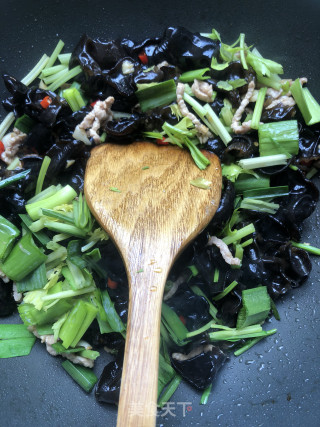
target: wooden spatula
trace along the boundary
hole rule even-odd
[[[91,210],[97,220],[116,244],[122,256],[127,271],[130,293],[127,332],[117,425],[121,427],[150,427],[155,425],[157,389],[161,308],[164,287],[168,273],[174,261],[185,247],[210,221],[219,205],[221,189],[221,170],[219,161],[214,154],[205,153],[212,164],[203,172],[197,167],[187,151],[173,146],[160,147],[150,143],[137,142],[130,145],[105,144],[94,149],[88,162],[85,177],[85,196]],[[201,189],[190,184],[195,178],[204,178],[212,183],[209,189]]]

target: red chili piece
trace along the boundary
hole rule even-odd
[[[147,65],[148,63],[148,58],[145,52],[142,52],[138,55],[139,59],[143,65]]]
[[[93,102],[89,105],[92,107],[93,109],[95,105],[97,101],[97,100]]]
[[[0,155],[5,151],[5,147],[2,141],[0,141]]]
[[[45,96],[40,103],[41,107],[45,109],[47,109],[52,102],[52,98],[49,96]]]
[[[109,278],[108,277],[107,286],[111,289],[117,289],[118,284],[117,282],[112,280]]]
[[[184,316],[180,315],[179,318],[184,325],[186,325],[186,320]]]
[[[158,145],[164,146],[169,145],[169,142],[165,140],[167,139],[164,137],[161,139],[157,139],[156,142]]]

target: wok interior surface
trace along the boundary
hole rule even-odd
[[[245,32],[247,44],[255,44],[263,55],[284,65],[285,77],[308,77],[310,91],[320,100],[320,55],[320,34],[319,30],[320,4],[315,0],[283,2],[273,0],[266,2],[248,0],[240,2],[236,0],[194,2],[190,0],[171,2],[165,0],[161,2],[120,0],[112,3],[98,0],[91,2],[78,0],[42,2],[12,0],[1,6],[2,18],[0,52],[0,69],[21,79],[45,52],[50,54],[59,37],[66,43],[65,52],[70,51],[84,31],[91,36],[108,38],[125,37],[140,40],[146,37],[159,35],[169,25],[182,25],[193,31],[209,32],[213,26],[221,33],[223,41],[232,43],[241,32]],[[214,384],[212,393],[206,406],[199,405],[200,395],[184,384],[174,394],[171,404],[157,416],[157,425],[162,426],[247,426],[270,425],[279,426],[318,425],[320,416],[319,357],[319,311],[320,295],[318,279],[320,271],[317,259],[313,256],[313,270],[308,282],[277,303],[282,322],[272,321],[272,327],[278,328],[277,334],[261,342],[238,358],[232,358],[220,373]],[[29,357],[3,359],[0,363],[0,426],[75,426],[81,424],[88,426],[114,426],[116,421],[116,407],[99,405],[92,395],[85,394],[62,369],[60,359],[49,356],[38,341]],[[306,241],[316,246],[320,245],[319,219],[320,207],[306,222],[302,241]],[[109,359],[106,354],[98,359],[95,370],[99,375]],[[1,323],[15,323],[19,321],[17,317],[1,319]],[[2,100],[6,91],[1,81],[0,94]]]

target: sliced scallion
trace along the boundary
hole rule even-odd
[[[247,159],[242,159],[239,161],[239,165],[244,169],[252,169],[268,167],[279,165],[283,165],[287,163],[288,156],[285,154],[275,154],[277,155],[272,155],[260,157],[251,158]]]
[[[257,129],[259,128],[262,111],[267,89],[268,88],[264,87],[259,90],[257,99],[256,101],[252,119],[251,124],[251,128],[253,129]]]
[[[210,384],[204,391],[201,397],[200,402],[201,405],[204,405],[208,403],[208,401],[212,388],[212,384]]]
[[[37,181],[35,195],[39,194],[42,190],[43,185],[45,177],[46,174],[51,161],[51,158],[47,156],[45,156],[42,162]]]
[[[229,285],[220,293],[212,298],[213,301],[218,301],[225,297],[228,294],[238,285],[238,282],[236,281],[234,281]]]
[[[17,291],[22,293],[28,291],[32,291],[34,290],[41,289],[46,285],[47,281],[45,264],[43,263],[36,269],[27,276],[22,280],[17,282]]]
[[[34,344],[37,338],[33,337],[28,337],[26,338],[16,338],[0,340],[0,358],[8,358],[29,355]]]
[[[242,291],[242,298],[243,306],[240,310],[237,321],[237,329],[241,329],[255,324],[264,322],[267,317],[269,313],[271,308],[270,299],[266,286],[260,286],[256,288],[248,289]]]
[[[136,95],[139,101],[142,112],[169,104],[176,99],[176,86],[175,81],[173,79],[162,82],[151,84],[152,85],[141,88],[136,91]]]
[[[26,325],[22,324],[0,324],[0,340],[6,339],[23,338],[31,338],[35,336],[28,330]]]
[[[13,246],[15,241],[20,234],[20,231],[10,222],[7,219],[0,215],[0,243],[1,241],[0,250],[0,260],[4,260],[9,254]]]
[[[72,364],[70,361],[66,360],[66,361],[62,362],[62,366],[65,371],[72,377],[74,381],[78,384],[88,393],[92,390],[98,379],[92,370],[88,368],[81,366]]]

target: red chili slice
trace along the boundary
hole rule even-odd
[[[0,141],[0,155],[5,151],[5,147],[2,141]]]
[[[179,318],[184,325],[186,325],[186,320],[184,316],[180,315]]]
[[[40,104],[42,108],[47,109],[52,102],[52,98],[49,96],[47,96],[43,98],[41,102],[40,100]]]
[[[139,59],[143,65],[147,65],[148,63],[148,58],[145,52],[143,52],[138,55]]]
[[[107,286],[111,289],[117,289],[118,284],[117,282],[112,280],[109,278],[108,277]]]
[[[169,142],[165,140],[167,139],[164,137],[161,139],[157,139],[156,142],[157,144],[162,146],[169,145]]]

